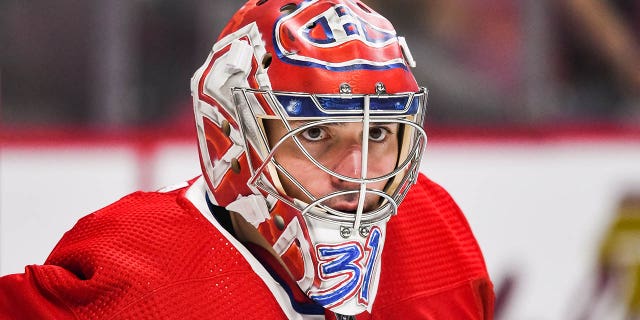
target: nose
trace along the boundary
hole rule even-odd
[[[336,160],[335,165],[331,169],[338,174],[352,178],[361,178],[362,170],[362,151],[360,146],[353,146],[342,152],[336,154]],[[331,181],[334,186],[340,186],[343,188],[349,185],[358,185],[355,183],[346,181],[335,176],[331,176]]]

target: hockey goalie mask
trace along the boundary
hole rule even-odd
[[[419,87],[409,69],[413,61],[403,38],[397,37],[391,23],[360,2],[352,0],[253,0],[243,6],[223,31],[203,66],[196,71],[191,84],[198,133],[201,164],[212,202],[242,215],[265,238],[303,291],[319,304],[339,314],[352,315],[371,309],[377,291],[381,254],[385,239],[386,223],[397,211],[398,206],[415,180],[426,138],[422,126],[427,90]]]

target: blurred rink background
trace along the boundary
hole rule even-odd
[[[497,293],[496,319],[551,319],[640,319],[640,1],[588,0],[379,0],[366,2],[389,18],[406,38],[418,65],[415,71],[418,81],[430,89],[427,128],[429,143],[421,170],[448,189],[466,214],[484,253]],[[59,238],[81,217],[135,190],[152,190],[194,177],[199,171],[189,89],[190,74],[203,62],[218,33],[242,2],[225,0],[143,1],[119,0],[74,1],[0,0],[0,275],[21,272],[26,264],[42,264]]]

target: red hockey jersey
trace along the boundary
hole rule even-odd
[[[299,289],[286,286],[275,280],[266,268],[213,218],[204,201],[204,182],[200,179],[181,188],[165,192],[137,192],[79,220],[77,224],[63,236],[44,264],[27,266],[24,273],[0,277],[0,319],[325,319],[324,315],[313,314],[304,304],[294,301],[300,294]],[[371,314],[360,314],[356,319],[492,319],[494,293],[480,250],[462,213],[446,191],[422,175],[400,206],[399,213],[390,220],[382,260],[380,284]]]

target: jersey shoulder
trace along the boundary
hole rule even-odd
[[[96,316],[122,318],[223,318],[233,312],[241,313],[249,309],[256,309],[275,319],[283,318],[282,313],[265,284],[256,274],[234,245],[185,198],[185,188],[164,192],[136,192],[124,197],[116,202],[81,219],[59,242],[43,266],[29,266],[25,276],[31,277],[44,292],[43,297],[55,297],[55,302],[46,305],[66,305],[75,314],[90,318]]]
[[[481,250],[463,213],[448,192],[441,186],[421,174],[418,180],[401,204],[397,215],[392,218],[388,224],[387,236],[382,257],[382,272],[376,305],[388,307],[418,298],[421,304],[428,304],[419,299],[451,301],[451,297],[441,298],[447,294],[460,296],[459,290],[467,292],[472,299],[476,291],[487,291],[487,300],[492,300],[492,287]],[[471,300],[467,303],[485,303]]]
[[[421,261],[429,267],[441,267],[454,268],[464,266],[464,274],[487,273],[482,253],[473,233],[463,213],[452,197],[443,187],[421,174],[416,184],[412,188],[400,206],[398,214],[390,220],[387,239],[387,243],[390,247],[390,256],[401,252],[405,255]]]
[[[58,243],[46,263],[61,263],[60,258],[66,256],[63,252],[80,250],[88,254],[92,252],[100,252],[100,255],[106,255],[115,250],[121,254],[134,252],[157,255],[160,248],[163,244],[162,238],[168,236],[172,238],[178,234],[204,226],[198,223],[197,213],[180,198],[180,189],[169,192],[143,192],[139,191],[128,195],[109,205],[80,219],[72,229],[68,231]]]

